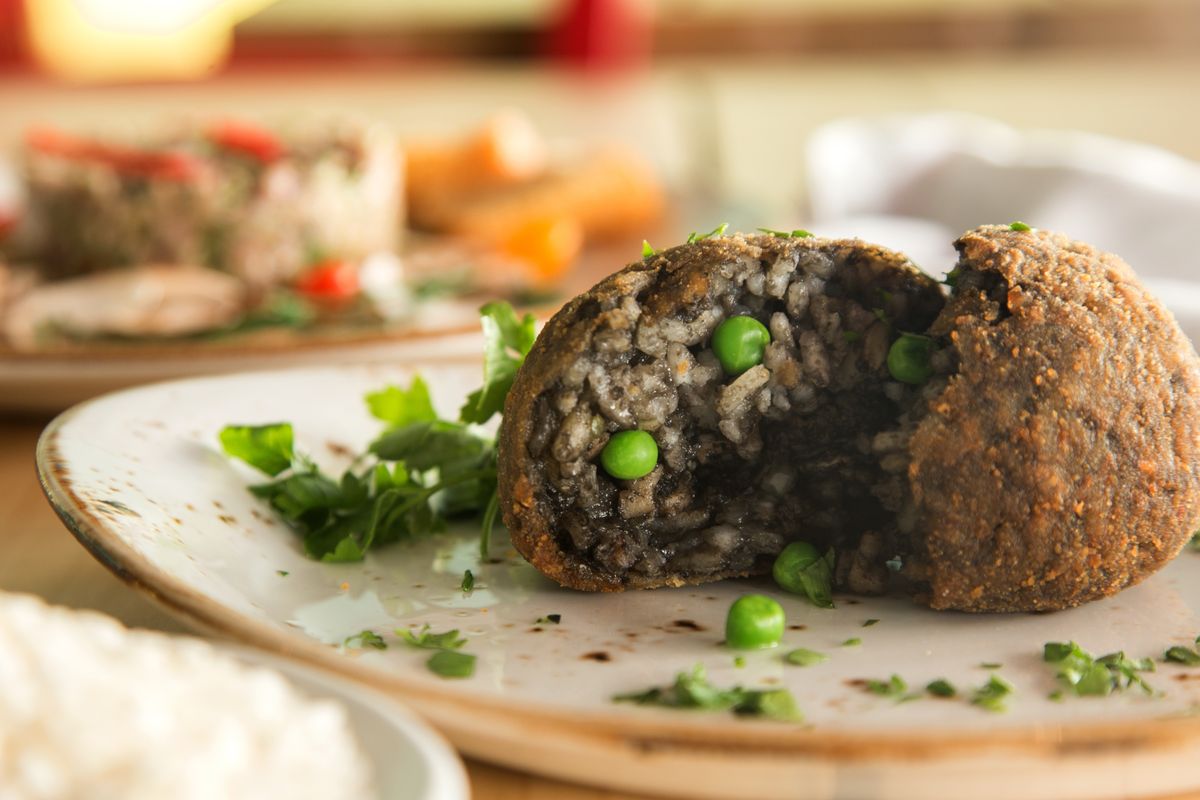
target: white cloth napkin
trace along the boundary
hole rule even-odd
[[[989,119],[953,113],[843,119],[822,127],[811,136],[807,152],[811,227],[823,235],[852,234],[903,250],[932,274],[941,276],[956,259],[950,242],[962,232],[979,224],[1023,221],[1040,228],[1053,229],[1123,256],[1168,305],[1195,341],[1200,341],[1200,174],[1199,164],[1155,147],[1081,132],[1040,130],[1020,131]]]

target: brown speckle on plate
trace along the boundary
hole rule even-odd
[[[605,651],[592,651],[581,656],[581,659],[586,660],[590,660],[603,663],[612,661],[612,659],[609,653]]]
[[[676,629],[701,632],[707,629],[694,621],[689,619],[677,619],[670,623],[667,629]]]

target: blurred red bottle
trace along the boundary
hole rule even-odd
[[[597,71],[641,65],[648,61],[651,49],[652,16],[651,3],[646,0],[565,0],[559,13],[552,21],[547,33],[547,54],[559,63]]]

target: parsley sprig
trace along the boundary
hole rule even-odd
[[[478,428],[502,410],[503,402],[536,336],[534,316],[519,317],[507,303],[489,303],[480,310],[485,342],[483,386],[469,396],[456,420],[441,419],[434,408],[427,384],[417,375],[407,387],[389,386],[364,397],[369,412],[388,427],[338,479],[323,473],[313,462],[295,451],[292,424],[228,425],[218,436],[225,452],[275,479],[249,488],[253,494],[267,502],[302,540],[306,554],[324,562],[359,562],[371,548],[405,540],[411,540],[444,530],[448,518],[481,516],[481,557],[486,558],[490,534],[498,513],[495,440]]]

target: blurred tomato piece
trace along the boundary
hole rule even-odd
[[[26,133],[26,144],[30,149],[45,154],[78,161],[89,161],[106,164],[120,173],[148,178],[186,182],[198,177],[203,167],[199,160],[187,153],[168,151],[146,151],[105,144],[86,138],[72,136],[50,128],[35,128]]]
[[[264,164],[269,164],[279,159],[284,153],[284,147],[279,138],[270,131],[258,125],[242,121],[226,120],[215,125],[207,131],[208,138],[219,147],[250,157]]]
[[[357,265],[341,259],[328,259],[316,264],[298,278],[295,284],[296,291],[316,301],[335,303],[352,299],[360,292],[360,284]]]

